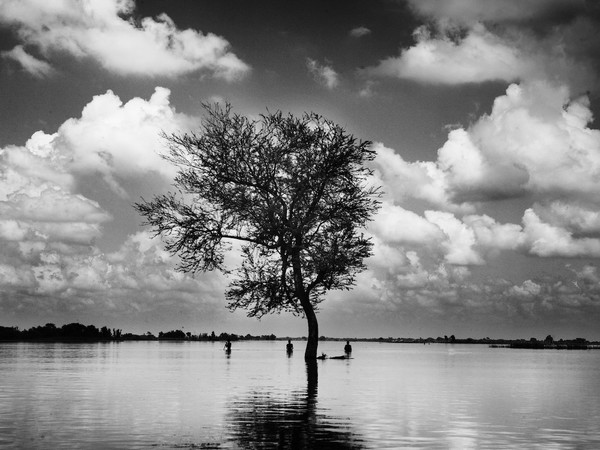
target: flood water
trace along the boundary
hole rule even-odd
[[[283,341],[256,342],[234,342],[231,356],[224,355],[221,343],[183,342],[133,342],[88,344],[0,343],[0,448],[56,449],[203,448],[374,448],[480,449],[485,448],[600,449],[600,351],[514,350],[473,345],[353,343],[353,360],[323,360],[308,369],[303,360],[304,342],[295,342],[296,352],[288,359]],[[322,342],[318,350],[333,355],[342,354],[343,342]]]

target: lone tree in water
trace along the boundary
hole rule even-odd
[[[206,113],[198,133],[166,136],[170,150],[164,157],[179,168],[174,184],[179,193],[156,196],[150,203],[144,200],[134,206],[156,233],[161,235],[169,251],[180,256],[179,271],[194,272],[218,269],[235,275],[226,293],[229,309],[245,308],[249,317],[260,317],[267,313],[286,311],[306,317],[308,324],[308,338],[305,356],[306,361],[317,359],[318,324],[315,312],[326,291],[334,289],[349,289],[353,286],[356,274],[365,268],[363,260],[371,254],[372,243],[359,230],[364,227],[378,207],[378,188],[367,185],[367,178],[372,172],[363,164],[375,157],[368,141],[358,141],[341,127],[314,113],[306,113],[301,117],[270,112],[255,120],[233,113],[230,106],[205,105]],[[225,269],[224,256],[235,240],[241,243],[242,263],[233,273]]]

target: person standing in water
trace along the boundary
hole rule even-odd
[[[292,354],[293,352],[293,347],[294,347],[292,343],[291,344],[291,339],[288,339],[288,342],[286,346],[286,351],[288,355]]]
[[[224,349],[226,353],[231,353],[231,344],[230,340],[227,340],[225,344]]]
[[[347,356],[351,356],[350,355],[352,352],[352,347],[347,339],[346,344],[344,347],[344,351]]]

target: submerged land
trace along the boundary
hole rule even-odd
[[[296,337],[288,336],[239,334],[223,332],[218,334],[214,332],[195,334],[181,330],[160,331],[157,336],[150,332],[143,334],[125,333],[120,329],[75,323],[65,324],[59,327],[52,323],[48,323],[43,326],[37,326],[21,330],[17,327],[0,326],[0,341],[67,342],[141,341],[225,341],[266,340],[288,340],[301,341],[306,340],[305,336]],[[585,338],[580,337],[572,339],[556,339],[549,335],[542,339],[534,338],[520,339],[472,338],[459,338],[452,336],[417,338],[395,337],[362,338],[358,337],[333,337],[321,336],[320,341],[380,342],[411,344],[483,344],[495,348],[564,349],[600,349],[600,341],[589,341]]]

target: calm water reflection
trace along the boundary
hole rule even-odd
[[[228,406],[227,422],[230,426],[231,438],[242,448],[256,448],[265,447],[321,449],[353,449],[362,448],[361,439],[351,431],[351,425],[338,418],[334,418],[323,412],[319,412],[317,407],[318,377],[318,366],[317,362],[306,365],[307,385],[305,390],[293,391],[278,398],[269,393],[254,391],[246,395],[232,399]]]
[[[302,343],[296,343],[296,352],[289,359],[285,353],[285,342],[235,342],[230,357],[223,353],[222,344],[198,343],[136,342],[99,344],[56,344],[0,343],[0,448],[432,448],[455,449],[483,448],[600,449],[600,351],[550,351],[491,349],[482,346],[377,344],[355,343],[352,360],[326,360],[308,368],[303,361]],[[324,343],[319,348],[329,354],[342,354],[343,343]]]

